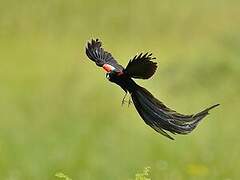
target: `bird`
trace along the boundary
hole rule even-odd
[[[146,89],[135,82],[134,79],[147,79],[151,78],[156,71],[158,63],[154,62],[156,58],[152,56],[152,53],[141,53],[135,56],[130,60],[125,68],[117,62],[117,61],[112,55],[112,54],[104,50],[102,46],[102,42],[98,38],[89,40],[85,48],[87,57],[94,62],[98,66],[103,68],[106,73],[106,78],[111,82],[116,84],[121,87],[125,94],[121,104],[125,101],[126,94],[129,93],[132,101],[138,113],[145,123],[157,132],[170,139],[174,141],[173,135],[180,134],[184,135],[188,134],[194,130],[204,117],[208,115],[210,110],[220,105],[221,104],[215,104],[199,112],[194,114],[186,115],[179,113],[173,110],[168,107],[162,102],[156,98]]]

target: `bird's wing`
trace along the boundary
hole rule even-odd
[[[146,79],[150,78],[155,72],[157,68],[157,63],[152,61],[153,60],[157,58],[152,57],[152,53],[148,53],[142,54],[142,53],[138,55],[137,55],[132,59],[129,62],[125,70],[124,71],[126,74],[133,78]]]
[[[104,64],[108,64],[114,67],[115,69],[115,71],[119,71],[119,72],[123,70],[124,68],[120,65],[117,62],[112,56],[111,53],[110,53],[106,51],[101,47],[102,45],[102,44],[97,38],[96,40],[92,39],[90,43],[89,41],[87,44],[86,50],[86,54],[88,57],[90,59],[95,62],[97,66],[103,67]]]

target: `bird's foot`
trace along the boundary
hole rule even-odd
[[[130,102],[126,100],[122,100],[121,104],[122,106],[126,103],[128,103]]]
[[[121,103],[122,107],[126,102],[128,104],[128,108],[132,103],[131,97],[130,95],[128,100],[129,101],[125,100],[128,93],[126,93],[123,98]]]
[[[128,108],[132,103],[131,97],[129,97],[128,104]]]

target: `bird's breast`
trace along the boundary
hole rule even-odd
[[[127,91],[131,93],[132,91],[133,93],[135,86],[136,88],[136,84],[131,78],[124,76],[112,76],[114,77],[110,77],[109,80],[110,81],[117,84],[118,85],[126,92]]]

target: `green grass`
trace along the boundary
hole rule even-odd
[[[240,19],[238,18],[240,2],[232,0],[228,1],[192,1],[188,0],[178,1],[109,1],[78,1],[74,0],[32,1],[28,0],[20,1],[13,0],[9,1],[1,1],[0,14],[0,180],[53,179],[54,172],[64,172],[74,180],[81,179],[128,179],[147,166],[151,167],[151,179],[181,180],[190,179],[196,180],[207,179],[238,179],[240,163],[239,127],[240,87],[239,83],[240,71]],[[176,136],[176,141],[170,141],[146,126],[133,107],[121,106],[121,102],[124,92],[106,80],[104,73],[86,58],[84,50],[85,42],[94,36],[103,40],[105,46],[123,66],[138,52],[151,51],[157,58],[159,69],[150,81],[137,81],[169,106],[183,113],[193,113],[215,103],[221,103],[220,107],[212,111],[193,133],[187,136]]]
[[[152,168],[149,167],[145,167],[143,171],[144,172],[136,173],[135,178],[135,180],[151,180],[149,177],[150,173],[150,169]],[[59,179],[69,180],[73,180],[72,179],[68,177],[68,176],[63,173],[59,172],[60,173],[56,173],[55,176],[56,177]]]

